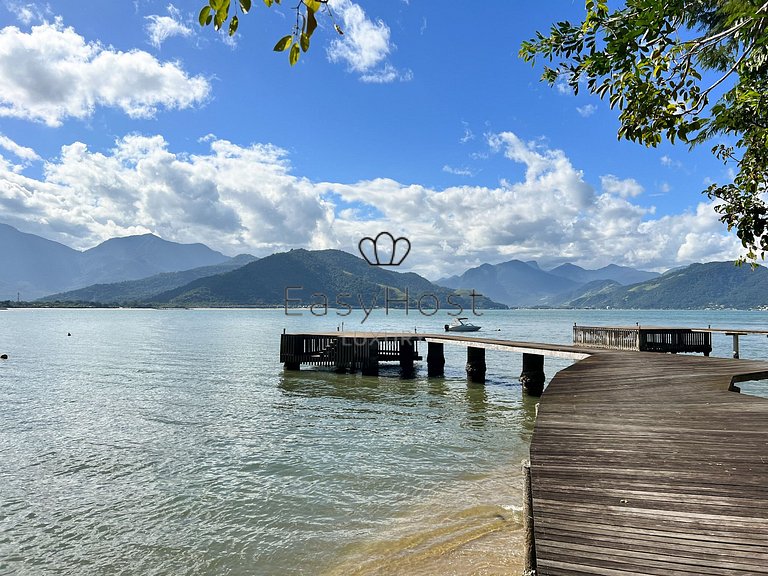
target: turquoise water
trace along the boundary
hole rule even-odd
[[[363,325],[361,316],[287,316],[280,310],[0,310],[0,352],[10,355],[0,368],[0,574],[436,574],[513,571],[520,556],[520,463],[526,456],[536,402],[521,395],[519,355],[488,351],[486,385],[468,385],[464,373],[464,349],[446,347],[446,378],[428,379],[423,364],[412,379],[401,379],[396,368],[385,368],[377,378],[309,370],[285,374],[277,358],[281,331],[335,330],[344,321],[345,330],[438,331],[447,319],[375,310]],[[645,324],[766,329],[768,312],[684,311],[489,311],[472,320],[483,326],[483,336],[568,344],[573,323],[607,325]],[[768,338],[750,335],[741,339],[742,358],[768,358]],[[731,338],[715,335],[715,355],[730,356]],[[566,360],[546,359],[548,377],[569,364]],[[765,383],[744,384],[745,392],[766,394]]]

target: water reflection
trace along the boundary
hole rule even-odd
[[[467,411],[465,423],[470,427],[482,427],[487,423],[488,397],[485,384],[468,382],[465,395],[467,407]]]
[[[400,403],[404,397],[413,397],[418,393],[423,380],[416,377],[405,379],[399,377],[399,369],[396,369],[389,378],[385,373],[378,376],[363,376],[359,374],[336,374],[332,372],[317,370],[293,371],[286,371],[280,375],[278,382],[278,389],[286,396],[298,396],[320,398],[331,398],[367,402]]]

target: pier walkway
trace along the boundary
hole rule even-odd
[[[519,342],[460,335],[399,333],[282,334],[281,359],[287,369],[298,369],[303,362],[344,369],[372,369],[380,361],[395,360],[408,367],[419,358],[418,345],[426,342],[429,375],[443,373],[443,344],[467,346],[467,375],[472,381],[485,378],[485,349],[504,350],[523,354],[522,389],[542,396],[530,447],[530,477],[536,574],[557,576],[616,575],[721,575],[768,574],[768,399],[739,394],[738,382],[768,379],[768,362]],[[542,394],[544,355],[576,359],[576,363],[556,374]]]
[[[671,575],[768,574],[768,400],[729,391],[737,382],[768,378],[768,362],[642,353],[600,352],[559,372],[543,393],[531,445],[531,471],[537,575]]]

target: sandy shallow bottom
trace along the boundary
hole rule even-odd
[[[505,469],[492,477],[453,487],[450,493],[441,495],[419,505],[390,526],[383,527],[375,539],[350,544],[345,550],[339,564],[325,572],[325,576],[374,576],[397,575],[421,576],[468,575],[481,576],[523,574],[523,564],[522,479],[516,470]]]

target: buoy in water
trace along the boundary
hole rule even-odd
[[[68,331],[67,336],[71,336],[71,333],[69,332]]]
[[[8,359],[8,354],[2,353],[4,354],[0,354],[0,359],[4,359],[2,360]]]

